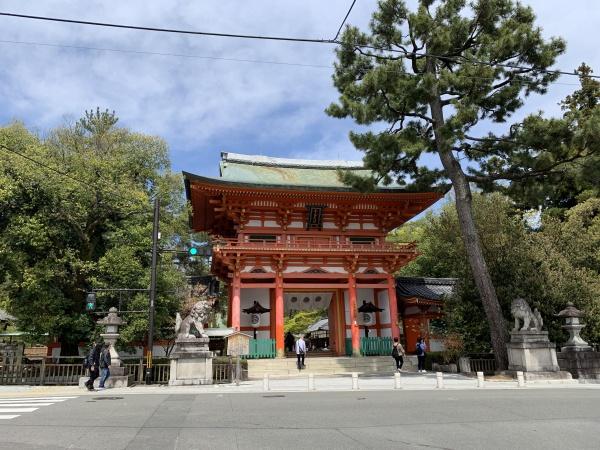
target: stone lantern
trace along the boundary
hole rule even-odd
[[[117,315],[118,310],[114,307],[111,307],[108,314],[105,318],[98,320],[97,324],[105,326],[105,333],[100,334],[106,344],[110,344],[111,365],[111,373],[114,373],[112,367],[120,367],[121,364],[120,357],[116,349],[116,343],[119,337],[119,327],[127,323]]]
[[[561,349],[563,352],[568,351],[590,351],[591,349],[588,343],[583,340],[580,336],[580,331],[586,326],[580,322],[580,318],[584,316],[583,312],[574,307],[573,302],[568,302],[567,307],[558,313],[555,317],[560,317],[565,319],[565,324],[561,326],[569,333],[569,339]]]

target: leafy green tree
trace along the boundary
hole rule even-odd
[[[545,40],[530,8],[510,0],[444,0],[419,0],[415,11],[410,11],[402,0],[381,0],[370,24],[369,34],[349,25],[344,32],[335,67],[334,84],[340,93],[339,102],[329,106],[326,113],[337,118],[352,117],[359,125],[374,125],[380,130],[349,134],[355,147],[365,152],[364,162],[377,176],[370,180],[358,179],[349,173],[342,174],[343,181],[367,190],[379,181],[387,184],[394,181],[408,189],[423,190],[449,181],[454,189],[462,239],[475,284],[489,324],[491,342],[499,367],[507,367],[507,328],[487,264],[472,209],[471,181],[491,190],[501,180],[521,180],[551,172],[565,162],[572,161],[594,151],[597,144],[596,113],[583,123],[565,119],[546,120],[536,115],[508,127],[504,135],[478,134],[489,123],[505,123],[531,93],[543,94],[559,74],[548,69],[565,49],[564,41],[556,38]],[[438,156],[441,168],[428,168],[423,163],[423,155],[428,153]]]
[[[0,234],[0,303],[18,319],[20,329],[37,334],[48,333],[61,339],[64,352],[74,352],[79,341],[87,339],[97,318],[84,312],[85,292],[91,288],[148,288],[152,226],[151,197],[158,195],[163,205],[160,224],[162,248],[176,245],[187,232],[187,210],[183,200],[181,178],[170,171],[166,144],[159,138],[143,135],[117,126],[117,118],[113,112],[96,110],[88,112],[74,125],[56,129],[43,138],[32,133],[19,123],[0,128]],[[157,329],[169,321],[180,303],[179,291],[185,284],[183,273],[170,263],[171,255],[162,256],[158,280]],[[123,331],[125,338],[142,338],[147,332],[147,314],[126,317],[129,324]],[[145,293],[128,298],[123,305],[128,310],[146,310],[148,301]],[[104,310],[119,303],[116,294],[107,293],[98,297],[98,309]]]
[[[290,317],[285,317],[284,329],[284,333],[300,334],[305,333],[308,327],[317,321],[328,316],[326,310],[318,309],[316,310],[302,311],[298,311]]]

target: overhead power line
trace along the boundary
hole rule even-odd
[[[0,12],[0,15],[4,16],[29,19],[47,21],[76,24],[135,30],[181,34],[234,38],[260,40],[268,40],[283,41],[317,43],[335,44],[334,40],[324,39],[302,38],[275,36],[222,33],[200,31],[164,28],[140,26],[90,21],[86,21],[60,18]]]
[[[52,43],[25,41],[0,40],[0,44],[10,44],[36,46],[92,51],[122,53],[126,54],[143,55],[184,58],[191,59],[201,59],[223,61],[261,64],[324,69],[330,70],[334,69],[334,65],[325,65],[266,60],[235,58],[221,57],[202,55],[173,53],[167,52],[157,52],[129,49],[106,48]],[[454,75],[459,78],[464,79],[497,80],[497,78],[460,75]],[[517,79],[513,79],[510,83],[516,83],[534,85],[538,82]],[[554,82],[555,85],[576,86],[580,85],[576,83]],[[383,70],[390,72],[396,72],[401,73],[399,69],[383,67]],[[402,73],[407,76],[417,76],[416,74]]]
[[[356,2],[356,0],[353,0],[342,22],[339,27],[335,36],[333,39],[334,41],[337,40],[341,31],[353,8]]]
[[[333,69],[333,65],[323,65],[267,60],[222,57],[203,55],[148,51],[129,49],[125,49],[109,48],[86,46],[38,42],[28,41],[0,40],[0,44],[14,44],[72,49],[75,50],[87,50],[108,52],[159,56],[176,57],[194,59],[202,59],[238,62],[292,66]]]
[[[260,35],[252,35],[210,32],[176,29],[161,28],[108,23],[39,16],[0,12],[0,16],[57,22],[134,30],[194,35],[257,40],[267,40],[323,44],[338,45],[343,45],[344,43],[336,39],[321,39]],[[501,67],[518,70],[535,71],[541,73],[575,76],[580,76],[576,73],[567,71],[544,69],[537,69],[533,67],[520,66],[507,63],[496,63],[461,57],[451,57],[424,52],[413,52],[392,48],[387,48],[369,45],[353,44],[357,48],[363,48],[385,52],[398,53],[407,57],[413,56],[426,57],[431,57],[447,61],[452,61],[458,64],[465,63],[495,67]],[[590,78],[600,79],[600,75],[587,75]],[[376,58],[379,55],[369,55]]]

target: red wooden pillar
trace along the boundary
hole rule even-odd
[[[281,358],[285,357],[284,338],[284,304],[283,285],[283,281],[281,273],[277,273],[275,281],[275,327],[276,337],[275,335],[277,357]]]
[[[389,307],[391,327],[391,333],[393,338],[399,338],[400,335],[398,325],[398,309],[396,291],[395,280],[393,276],[389,274],[388,279],[388,293]]]
[[[241,282],[240,277],[238,272],[234,276],[232,284],[231,307],[230,313],[231,319],[231,325],[236,331],[240,330],[241,301]]]
[[[357,322],[357,306],[356,279],[354,274],[350,274],[349,279],[349,285],[348,289],[349,297],[349,313],[351,325],[352,348],[352,352],[353,356],[360,356],[360,339],[359,326]]]

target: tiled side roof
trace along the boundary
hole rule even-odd
[[[396,285],[397,295],[401,297],[416,297],[433,300],[440,300],[451,295],[454,291],[457,281],[455,278],[437,278],[415,277],[396,277]]]

